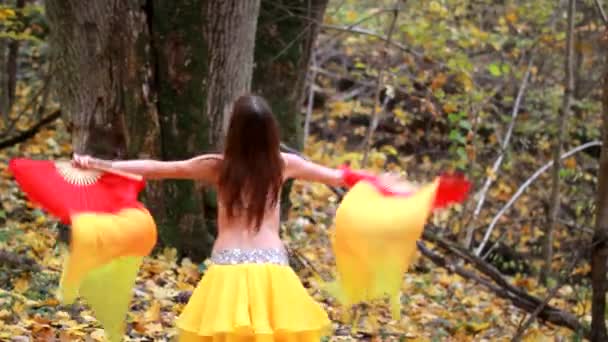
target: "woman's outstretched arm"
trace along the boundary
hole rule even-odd
[[[339,169],[336,169],[323,166],[307,160],[297,155],[289,153],[282,153],[285,163],[285,177],[286,179],[290,178],[303,180],[323,183],[329,185],[338,187],[345,186],[343,178],[343,171]]]
[[[392,177],[388,177],[385,174],[377,176],[368,172],[357,170],[352,170],[346,166],[338,169],[326,167],[307,160],[297,155],[288,153],[283,153],[283,157],[286,163],[285,177],[323,183],[329,185],[339,187],[351,187],[360,180],[381,181],[384,183],[387,181],[391,181]]]
[[[176,161],[140,160],[111,161],[99,159],[88,156],[74,155],[73,160],[74,164],[80,167],[87,168],[103,167],[140,175],[148,179],[194,179],[212,183],[216,182],[218,166],[222,159],[221,155],[215,154],[207,154],[185,160]]]

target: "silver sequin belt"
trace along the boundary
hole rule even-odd
[[[268,264],[289,265],[288,256],[287,252],[281,248],[268,248],[244,249],[233,248],[229,249],[224,249],[213,252],[210,259],[213,264],[224,265],[249,264]]]

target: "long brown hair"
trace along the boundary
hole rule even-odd
[[[246,222],[257,231],[260,227],[267,209],[277,204],[283,179],[283,161],[280,151],[280,141],[278,125],[267,102],[262,97],[251,95],[245,95],[238,98],[234,105],[225,141],[225,145],[219,179],[222,203],[226,209],[227,217],[234,217],[238,212],[245,213]]]

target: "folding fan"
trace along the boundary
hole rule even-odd
[[[83,169],[72,166],[70,161],[33,160],[22,158],[16,158],[9,161],[9,167],[21,189],[25,192],[31,201],[39,205],[50,214],[57,217],[64,223],[69,224],[71,214],[85,211],[102,212],[115,212],[126,207],[136,207],[140,206],[137,201],[138,194],[144,188],[145,183],[141,176],[129,174],[115,170]]]
[[[445,174],[439,177],[433,182],[411,191],[401,191],[384,187],[376,180],[363,179],[355,184],[344,197],[337,210],[335,221],[335,233],[333,237],[332,246],[336,259],[337,275],[335,282],[327,284],[326,289],[344,305],[349,306],[362,302],[366,302],[389,297],[393,317],[400,318],[400,302],[399,297],[403,273],[407,271],[416,250],[416,242],[422,234],[425,223],[433,210],[446,207],[450,204],[463,201],[466,197],[471,184],[462,176]]]
[[[64,304],[71,304],[80,294],[88,302],[105,330],[110,341],[121,341],[124,329],[124,321],[129,305],[136,276],[144,256],[149,255],[157,240],[156,225],[151,215],[137,199],[139,193],[144,187],[145,183],[141,177],[116,170],[82,169],[72,166],[70,161],[50,161],[19,158],[10,161],[9,168],[21,188],[32,202],[40,206],[50,214],[57,217],[63,222],[72,225],[70,232],[71,236],[69,250],[66,254],[59,287],[59,296]]]

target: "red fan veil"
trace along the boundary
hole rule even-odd
[[[86,170],[73,167],[69,161],[53,161],[19,158],[10,161],[9,168],[20,187],[31,201],[66,224],[71,224],[71,237],[69,251],[66,256],[59,289],[59,295],[65,304],[72,303],[80,294],[90,304],[97,318],[103,326],[109,339],[113,341],[121,341],[124,329],[124,319],[130,303],[132,288],[143,257],[149,254],[156,243],[157,235],[155,223],[150,214],[137,198],[145,183],[141,177],[112,170]]]
[[[129,176],[122,173],[115,172],[111,173],[97,170],[74,168],[69,161],[34,160],[22,158],[17,158],[9,161],[9,168],[20,187],[32,202],[40,206],[51,215],[57,217],[64,223],[69,224],[71,215],[75,213],[87,212],[99,212],[112,213],[128,207],[142,207],[137,201],[138,194],[145,187],[145,181],[140,177],[133,175]]]

